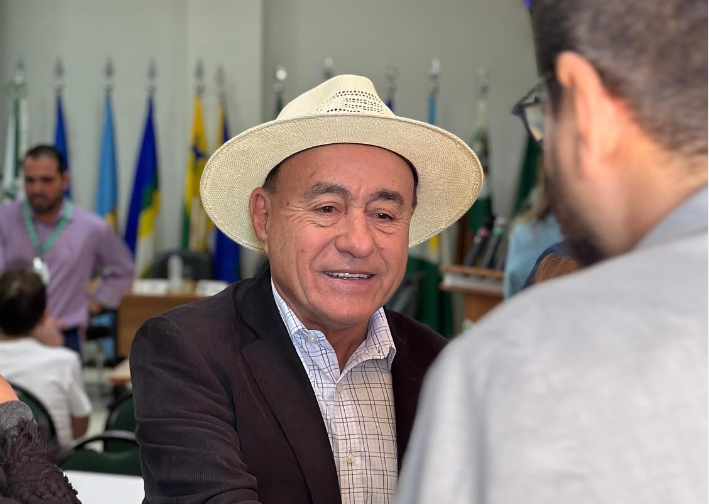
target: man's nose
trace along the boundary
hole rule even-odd
[[[336,248],[341,252],[360,258],[366,257],[372,253],[374,249],[374,230],[369,223],[364,211],[358,210],[351,210],[342,218],[340,231],[335,243]]]

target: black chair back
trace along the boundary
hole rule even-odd
[[[168,260],[171,256],[176,254],[182,259],[184,269],[191,271],[192,280],[209,280],[214,278],[213,270],[210,256],[204,252],[198,252],[186,250],[176,250],[165,252],[159,255],[152,267],[150,277],[153,278],[168,278],[168,273],[167,268]]]
[[[10,385],[13,389],[19,400],[26,404],[32,412],[36,422],[48,443],[56,440],[56,429],[54,423],[47,407],[32,393],[26,389],[11,382]]]

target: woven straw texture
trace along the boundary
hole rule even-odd
[[[381,147],[403,156],[415,166],[419,179],[417,197],[419,201],[410,225],[409,247],[423,242],[451,225],[466,212],[476,199],[483,181],[483,172],[477,157],[465,143],[453,134],[425,123],[395,116],[378,97],[371,81],[363,77],[343,75],[334,78],[305,93],[286,106],[277,119],[248,130],[228,141],[211,156],[203,173],[200,189],[202,201],[206,212],[219,229],[242,246],[259,251],[263,251],[252,227],[249,205],[250,194],[254,188],[262,185],[271,169],[290,156],[313,147],[341,143],[360,144]]]

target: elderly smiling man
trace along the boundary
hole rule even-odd
[[[200,186],[206,211],[219,228],[241,245],[266,253],[271,268],[256,278],[239,282],[213,298],[174,310],[146,323],[137,334],[130,357],[147,500],[152,503],[216,503],[255,502],[283,504],[389,503],[396,489],[399,463],[406,449],[424,373],[444,344],[443,338],[418,323],[383,308],[404,277],[408,247],[427,240],[457,220],[472,205],[482,183],[482,172],[475,154],[458,138],[433,126],[394,116],[382,103],[370,81],[358,76],[339,76],[298,97],[284,109],[277,120],[246,131],[223,146],[208,162]]]

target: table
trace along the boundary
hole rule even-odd
[[[140,326],[149,319],[179,306],[194,302],[207,296],[194,294],[195,282],[186,282],[182,290],[161,295],[151,294],[136,294],[131,291],[124,295],[117,313],[117,337],[116,352],[118,357],[128,358],[131,344],[136,333]]]
[[[443,279],[439,287],[443,291],[464,293],[465,309],[465,317],[473,322],[477,321],[503,301],[503,289],[502,282],[504,273],[500,271],[475,268],[458,265],[440,266]]]
[[[142,478],[137,476],[118,475],[77,471],[70,470],[64,472],[78,494],[78,498],[82,504],[116,504],[141,503],[144,497],[144,483]]]
[[[109,379],[114,385],[121,386],[126,385],[131,382],[130,368],[128,359],[124,359],[113,369],[109,375]]]

